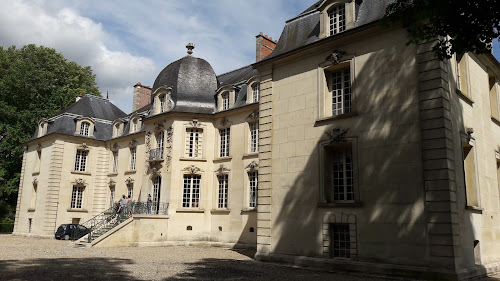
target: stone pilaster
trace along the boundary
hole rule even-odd
[[[96,148],[97,156],[96,167],[95,174],[95,184],[93,192],[93,200],[92,215],[94,216],[100,213],[105,210],[109,207],[109,203],[106,199],[109,191],[108,180],[107,176],[109,167],[109,153],[104,148],[98,147]]]
[[[24,150],[23,156],[21,174],[18,193],[17,202],[16,208],[15,221],[13,232],[17,232],[18,230],[19,223],[20,207],[22,195],[24,187],[24,179],[26,163],[27,152],[25,151]]]
[[[431,261],[430,266],[451,269],[455,269],[455,260],[460,254],[458,247],[460,239],[459,226],[457,211],[457,201],[453,147],[452,126],[450,108],[450,95],[447,64],[436,59],[432,50],[433,42],[418,45],[417,58],[419,74],[418,78],[420,105],[420,117],[422,142],[423,170],[425,189],[425,205],[428,240],[428,254]]]
[[[272,113],[272,69],[261,71],[261,87],[259,111],[259,174],[257,218],[257,254],[264,254],[271,252],[271,231],[272,223],[271,219],[272,187]]]
[[[56,139],[52,145],[52,152],[50,160],[50,164],[47,187],[46,202],[43,225],[43,232],[46,234],[53,234],[57,226],[56,223],[58,208],[59,197],[59,193],[61,186],[61,175],[63,162],[64,150],[64,142]]]

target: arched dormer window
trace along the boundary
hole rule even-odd
[[[42,119],[39,123],[38,128],[38,132],[37,136],[39,137],[43,136],[47,133],[48,123],[46,119]]]
[[[160,113],[169,111],[173,106],[173,101],[171,97],[171,88],[162,86],[157,89],[153,95],[155,95],[154,102],[154,108],[151,112],[151,114],[160,114]]]
[[[259,102],[260,98],[260,77],[258,76],[254,76],[249,79],[248,79],[246,83],[248,86],[247,96],[246,103],[254,103]]]
[[[94,136],[95,121],[93,119],[86,117],[80,117],[76,119],[76,134],[82,136]]]
[[[222,94],[222,110],[226,110],[229,109],[229,92],[226,92]]]
[[[130,119],[130,125],[129,132],[130,134],[135,133],[140,131],[142,124],[140,117],[138,115],[134,114]]]
[[[235,87],[234,87],[230,85],[224,85],[217,90],[217,98],[218,110],[221,111],[227,110],[231,108],[235,103],[236,99],[235,94]]]
[[[354,27],[356,14],[356,1],[348,0],[326,0],[317,8],[321,11],[320,22],[320,38],[331,36],[338,34]]]
[[[123,131],[124,124],[122,120],[120,119],[113,121],[113,137],[118,137],[122,135]]]

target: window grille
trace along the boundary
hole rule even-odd
[[[229,109],[229,93],[224,93],[222,96],[222,110],[226,110]]]
[[[255,83],[252,87],[252,92],[253,102],[259,102],[260,94],[260,83]]]
[[[199,206],[200,194],[200,186],[201,176],[199,175],[184,175],[183,201],[183,208],[198,208]]]
[[[82,203],[84,187],[78,186],[73,186],[71,202],[71,208],[74,209],[81,209],[82,207]]]
[[[350,233],[349,224],[330,224],[331,246],[331,255],[334,257],[347,258],[351,258],[350,247]]]
[[[345,18],[345,7],[344,5],[340,5],[332,8],[328,11],[329,22],[330,36],[333,35],[337,34],[345,30],[346,21]]]
[[[136,169],[136,155],[137,151],[136,148],[131,148],[130,151],[131,155],[130,160],[130,170],[132,171]]]
[[[352,105],[351,80],[350,82],[350,68],[348,67],[331,72],[331,76],[329,80],[332,97],[332,112],[333,116],[351,113]]]
[[[220,129],[220,157],[229,157],[230,147],[230,128]]]
[[[354,200],[354,174],[352,156],[352,151],[351,147],[347,148],[341,149],[336,149],[333,154],[332,158],[332,171],[333,189],[334,201]]]
[[[86,171],[86,163],[88,152],[83,150],[77,150],[76,154],[75,167],[75,171],[84,172]]]
[[[251,137],[250,142],[250,151],[251,153],[255,153],[258,152],[259,138],[259,124],[258,122],[254,122],[249,124],[250,128],[250,133]]]
[[[218,177],[219,187],[218,204],[218,208],[227,208],[228,206],[228,176],[227,174],[225,175],[219,175]]]
[[[250,172],[248,173],[250,186],[249,193],[249,207],[253,208],[257,206],[257,199],[258,179],[258,172],[254,171],[256,172]]]
[[[80,133],[80,135],[87,136],[89,136],[90,123],[86,122],[81,122]]]

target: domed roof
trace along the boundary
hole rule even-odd
[[[172,87],[171,97],[175,105],[173,111],[182,112],[213,113],[215,110],[215,95],[218,85],[217,77],[213,69],[209,63],[203,59],[188,55],[170,64],[160,72],[155,81],[152,89],[153,93],[161,86]],[[151,97],[153,102],[154,96]]]

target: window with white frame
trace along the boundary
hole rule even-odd
[[[330,235],[330,253],[331,257],[346,258],[350,258],[351,256],[350,230],[349,224],[344,224],[334,223],[330,225],[329,229]]]
[[[163,94],[159,96],[160,108],[160,112],[165,112],[166,108],[166,96],[167,95]]]
[[[116,137],[120,136],[121,132],[120,131],[120,125],[122,124],[118,123],[116,125],[115,123],[114,130],[115,131],[114,136]]]
[[[155,214],[157,214],[159,210],[159,206],[161,190],[161,186],[162,178],[161,176],[157,176],[153,181],[153,190],[152,205],[152,209]]]
[[[36,205],[37,193],[38,185],[37,183],[33,183],[32,195],[30,205],[30,209],[35,209]]]
[[[227,174],[217,175],[219,187],[218,194],[218,208],[221,209],[227,209],[228,207],[228,176]]]
[[[134,148],[130,148],[130,168],[129,166],[130,171],[134,171],[136,168],[136,161],[137,151],[135,147]]]
[[[328,10],[329,28],[329,35],[331,36],[339,33],[345,30],[346,28],[346,23],[345,6],[343,5],[338,5],[334,6]]]
[[[248,173],[249,181],[249,207],[254,208],[257,206],[257,201],[258,181],[258,171],[253,171]]]
[[[249,123],[250,131],[250,152],[252,153],[256,153],[258,152],[259,140],[259,123],[257,122],[251,122],[253,123]]]
[[[229,157],[230,149],[230,128],[224,128],[226,129],[221,129],[219,130],[220,138],[220,157]]]
[[[133,197],[134,185],[133,183],[129,183],[128,185],[127,183],[127,191],[128,191],[127,195],[132,199]]]
[[[114,207],[115,193],[115,187],[110,187],[110,207]]]
[[[138,122],[139,122],[137,118],[134,118],[132,121],[132,126],[131,126],[132,128],[131,133],[137,132],[138,130]]]
[[[80,135],[87,136],[89,136],[90,130],[90,123],[85,121],[83,121],[82,123],[81,121],[80,128]]]
[[[75,171],[80,172],[85,172],[86,170],[86,165],[88,153],[88,151],[79,149],[76,153],[75,164]]]
[[[193,128],[189,128],[187,129],[186,138],[186,154],[185,152],[186,157],[193,158],[201,158],[202,156],[202,142],[203,130],[201,129]]]
[[[116,152],[113,152],[113,166],[112,173],[117,173],[118,171],[118,151],[114,151]]]
[[[229,109],[229,94],[230,93],[226,92],[222,94],[222,110],[226,110]]]
[[[183,208],[197,208],[199,207],[200,199],[200,189],[201,175],[197,175],[192,174],[188,175],[184,175],[183,197],[183,201],[182,204]]]
[[[355,198],[354,181],[354,167],[352,151],[352,143],[339,143],[334,145],[326,146],[325,151],[326,156],[325,159],[325,198],[328,203],[338,202],[354,202]]]
[[[351,113],[352,107],[352,95],[351,86],[350,67],[347,67],[331,71],[326,72],[328,76],[327,83],[328,81],[328,88],[331,94],[331,103],[332,115],[334,116]]]
[[[259,102],[260,96],[260,83],[254,83],[252,86],[252,101],[255,102]]]
[[[71,201],[71,209],[80,209],[82,208],[82,204],[84,188],[83,186],[73,186]]]
[[[159,133],[156,136],[157,148],[159,152],[160,158],[163,159],[164,145],[164,133],[163,131]]]

